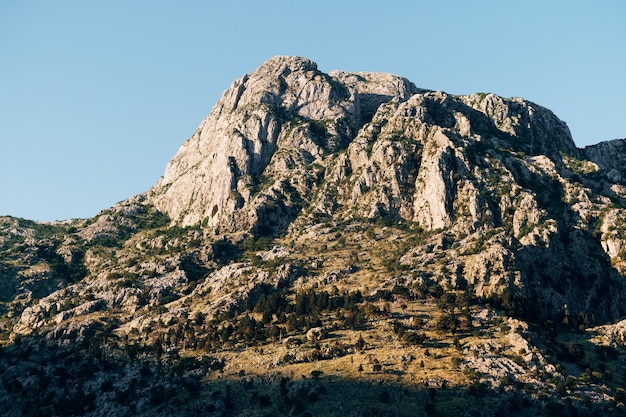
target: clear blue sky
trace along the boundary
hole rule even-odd
[[[121,200],[149,189],[160,177],[169,159],[193,132],[231,82],[274,55],[301,55],[316,61],[321,70],[378,71],[404,75],[420,87],[460,94],[489,91],[504,96],[521,96],[549,108],[568,123],[578,147],[626,136],[626,1],[617,0],[581,1],[396,1],[240,1],[0,0],[0,214],[47,221],[91,216]]]

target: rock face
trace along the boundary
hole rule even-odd
[[[602,169],[606,171],[609,178],[616,182],[623,182],[626,177],[625,169],[626,165],[626,139],[617,139],[586,147],[583,151],[587,159],[597,164]]]
[[[578,155],[566,125],[546,109],[521,99],[506,100],[492,94],[461,97],[418,89],[406,79],[389,74],[332,72],[327,75],[318,71],[315,63],[299,57],[276,57],[266,62],[254,72],[235,81],[194,135],[184,143],[167,168],[164,177],[151,192],[151,199],[160,210],[167,212],[174,221],[182,225],[202,224],[222,232],[254,231],[269,234],[284,229],[305,203],[310,203],[315,185],[328,173],[339,181],[349,175],[357,180],[346,203],[366,205],[368,218],[377,215],[380,209],[400,214],[401,218],[418,222],[430,230],[451,225],[452,205],[458,186],[471,186],[458,178],[471,172],[475,161],[469,161],[466,150],[486,142],[531,155],[545,155],[559,159],[559,152]],[[337,153],[348,148],[348,160]]]
[[[41,363],[23,374],[43,376],[44,370],[60,380],[66,372],[49,367],[52,346],[79,350],[97,361],[146,360],[173,365],[168,384],[191,387],[208,372],[227,369],[228,378],[244,376],[251,356],[268,369],[288,376],[287,367],[329,360],[340,368],[351,362],[342,356],[354,355],[376,374],[419,381],[430,359],[419,352],[421,366],[412,365],[425,334],[449,331],[442,339],[465,338],[455,346],[459,355],[453,362],[469,375],[483,375],[482,381],[507,391],[511,379],[534,387],[532,392],[549,392],[568,376],[552,354],[580,362],[585,357],[577,346],[544,345],[556,326],[576,330],[598,326],[598,351],[610,356],[623,344],[625,323],[608,324],[626,316],[626,140],[614,140],[578,150],[565,123],[547,109],[526,100],[486,94],[460,96],[418,88],[404,77],[376,73],[320,72],[312,61],[297,57],[275,57],[233,83],[190,139],[184,142],[161,179],[150,191],[121,203],[91,219],[48,224],[0,217],[0,335],[4,344],[18,351],[0,357],[0,372],[21,362],[20,340]],[[126,398],[150,369],[120,366],[126,376],[113,385],[109,362],[86,386],[105,387],[99,394],[74,391],[76,399],[95,398],[127,416]],[[13,406],[13,396],[22,391],[24,411],[34,399],[16,373],[1,376],[0,407],[3,413]],[[137,393],[136,411],[141,414],[158,405],[163,392],[153,387]],[[403,370],[386,369],[395,359],[378,357],[374,343],[401,359]],[[50,389],[64,413],[69,392]],[[449,355],[452,348],[429,342],[436,355]],[[309,381],[316,381],[322,373],[316,368]],[[600,403],[606,394],[604,387],[596,393]],[[550,332],[533,333],[546,323]],[[193,366],[186,376],[179,373],[186,366]],[[354,332],[371,332],[363,339]],[[205,357],[220,351],[222,358]],[[596,371],[585,378],[601,378]]]
[[[605,278],[622,283],[624,236],[620,218],[621,208],[612,213],[606,204],[625,195],[622,180],[624,141],[614,141],[581,150],[576,148],[566,124],[547,109],[520,98],[505,99],[489,93],[460,96],[420,89],[404,78],[388,74],[340,72],[321,73],[314,62],[298,57],[275,57],[233,83],[192,138],[185,142],[166,170],[165,176],[148,194],[148,200],[182,226],[200,224],[217,235],[279,236],[289,230],[295,232],[324,218],[405,221],[431,233],[444,231],[457,245],[452,263],[463,272],[458,278],[483,298],[508,293],[519,303],[531,298],[538,302],[537,315],[565,314],[565,306],[607,317],[620,314],[621,289],[611,301],[604,297]],[[601,171],[611,183],[599,183],[595,178]],[[437,279],[451,282],[444,274]],[[573,279],[582,285],[571,286]]]
[[[183,226],[198,223],[229,232],[252,230],[269,233],[268,223],[277,228],[285,227],[284,221],[292,219],[300,208],[297,200],[310,198],[311,185],[319,180],[323,172],[314,165],[346,147],[360,128],[373,114],[381,103],[394,99],[405,99],[419,90],[406,79],[391,75],[366,73],[352,74],[336,72],[329,75],[319,72],[316,64],[304,58],[292,57],[276,57],[266,62],[254,72],[235,81],[194,135],[184,144],[168,166],[163,178],[152,191],[154,204]]]
[[[210,227],[220,226],[229,231],[242,230],[255,226],[266,203],[278,193],[285,192],[285,188],[278,179],[268,183],[266,177],[282,176],[281,180],[286,181],[285,171],[301,169],[326,154],[343,148],[357,128],[359,113],[349,90],[329,76],[318,71],[315,63],[302,58],[278,57],[267,62],[254,72],[235,81],[191,139],[185,142],[167,168],[163,178],[154,190],[156,206],[182,225],[188,225],[201,222]],[[306,180],[313,180],[313,174],[302,173]]]

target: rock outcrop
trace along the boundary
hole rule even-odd
[[[585,147],[583,151],[587,159],[595,163],[606,172],[606,174],[613,182],[624,182],[626,175],[625,169],[626,165],[626,139],[616,139]]]
[[[342,149],[358,127],[360,115],[352,92],[331,77],[318,71],[316,64],[304,58],[290,57],[277,57],[266,62],[254,72],[235,81],[190,140],[185,142],[173,160],[169,163],[164,176],[154,190],[156,206],[170,215],[174,221],[186,226],[200,222],[209,227],[220,226],[222,231],[240,231],[256,227],[264,215],[275,221],[285,213],[272,217],[267,211],[267,205],[278,199],[287,213],[296,203],[290,200],[320,173],[304,171],[306,167],[326,154]],[[294,170],[303,183],[290,184]]]

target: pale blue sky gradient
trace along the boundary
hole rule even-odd
[[[274,55],[300,55],[314,60],[322,71],[334,70],[389,72],[405,76],[420,87],[458,94],[489,91],[504,96],[521,96],[553,110],[568,125],[579,148],[605,140],[626,137],[626,2],[620,0],[578,1],[355,1],[170,1],[0,0],[0,214],[46,221],[92,216],[121,200],[149,189],[160,177],[173,154],[194,131],[230,83]]]

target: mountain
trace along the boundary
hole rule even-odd
[[[300,57],[274,57],[232,84],[189,140],[184,142],[156,186],[89,219],[44,224],[11,217],[0,218],[1,409],[4,415],[351,415],[588,415],[624,413],[625,383],[626,243],[626,140],[615,140],[577,149],[566,124],[549,110],[527,100],[482,93],[460,96],[419,88],[403,77],[377,73],[320,72],[314,62]]]

